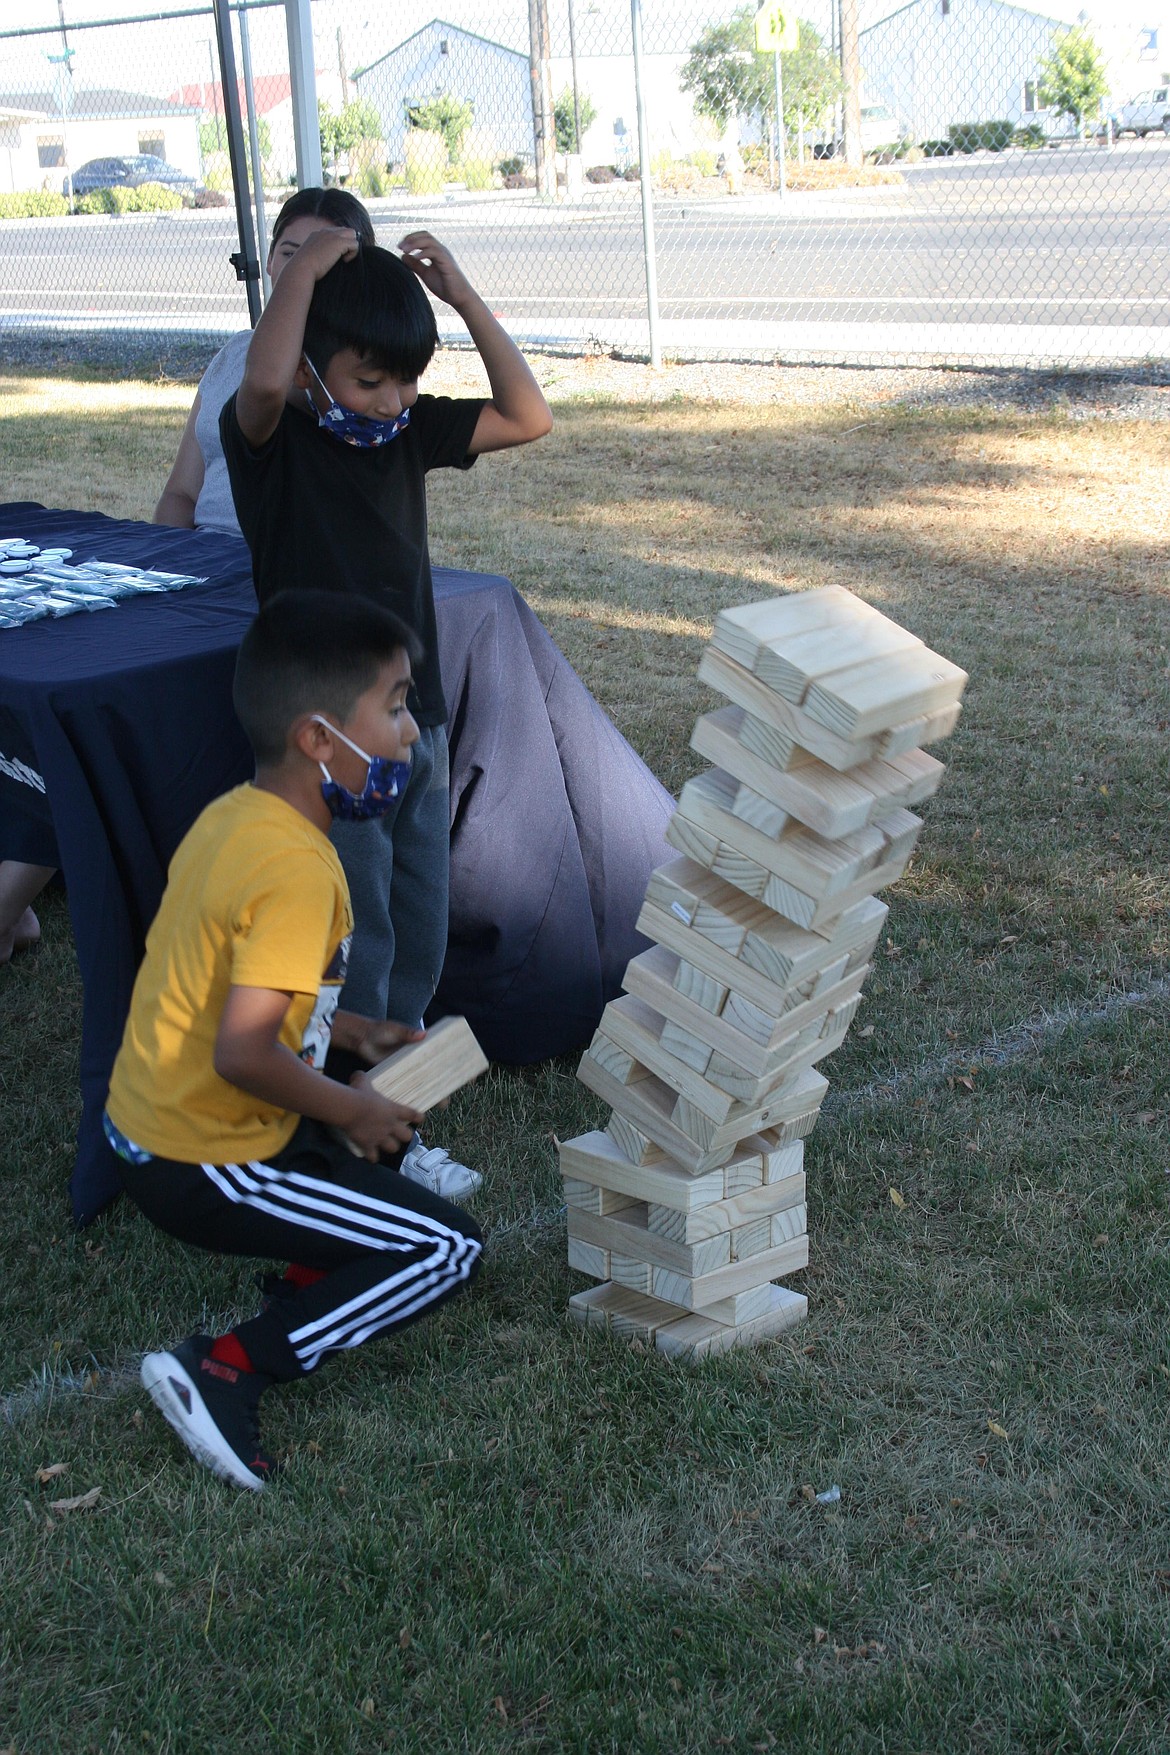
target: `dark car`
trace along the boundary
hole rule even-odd
[[[116,187],[139,187],[148,183],[157,183],[176,192],[193,192],[198,180],[156,156],[147,154],[96,158],[81,166],[72,178],[73,193],[79,197],[98,189]],[[62,193],[69,194],[69,181],[65,179]]]

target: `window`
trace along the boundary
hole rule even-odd
[[[41,168],[63,168],[65,164],[64,139],[61,134],[53,135],[37,135],[38,164]]]
[[[1034,113],[1039,109],[1038,96],[1038,86],[1036,80],[1027,80],[1024,85],[1024,95],[1023,108],[1025,113],[1030,114]]]
[[[951,6],[951,0],[940,0],[940,15],[945,17],[950,14]]]
[[[165,158],[165,143],[164,136],[160,133],[140,133],[138,137],[138,150],[140,154],[150,155],[160,158]]]
[[[441,39],[439,45],[439,51],[441,56],[449,56],[450,52],[449,43],[449,39]]]

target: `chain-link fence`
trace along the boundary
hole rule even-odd
[[[496,12],[448,0],[441,18],[415,0],[389,7],[352,0],[314,0],[311,17],[324,173],[364,196],[383,243],[424,226],[441,235],[514,334],[527,345],[702,357],[1071,365],[1170,358],[1170,44],[1102,15],[1034,13],[1006,0],[812,0],[799,15],[711,0],[497,0]],[[100,16],[96,0],[24,0],[0,30],[0,327],[228,331],[247,324],[248,301],[227,260],[239,248],[226,132],[233,88],[223,81],[212,10],[191,7],[161,19]],[[284,5],[233,7],[234,60],[244,136],[261,168],[264,226],[295,179],[295,105]]]

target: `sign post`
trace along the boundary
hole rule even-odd
[[[786,175],[785,154],[786,134],[783,115],[783,92],[780,56],[782,52],[790,52],[799,48],[799,24],[795,11],[790,9],[788,0],[763,0],[755,15],[755,47],[758,53],[773,52],[776,120],[776,153],[778,169],[778,195],[782,200],[786,192]]]

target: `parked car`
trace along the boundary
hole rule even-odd
[[[1163,85],[1153,90],[1142,92],[1110,113],[1114,136],[1129,132],[1142,139],[1148,133],[1160,131],[1170,137],[1170,86]]]
[[[148,183],[157,183],[178,193],[194,191],[198,185],[196,179],[157,156],[145,154],[105,157],[88,161],[72,175],[73,194],[81,196],[103,188],[120,187],[136,188]],[[69,182],[67,178],[63,185],[63,194],[69,194]]]

